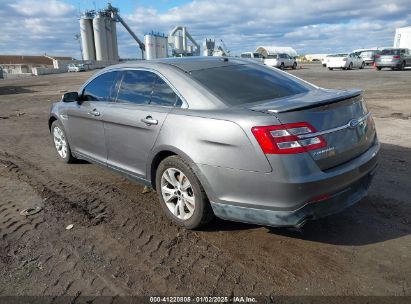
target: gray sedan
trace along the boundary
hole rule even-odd
[[[116,171],[156,190],[162,209],[172,221],[191,230],[207,223],[215,216],[230,220],[274,226],[301,226],[307,221],[337,212],[361,200],[366,194],[377,165],[379,146],[373,120],[360,91],[356,90],[339,91],[320,88],[282,71],[242,59],[210,57],[190,57],[126,63],[109,67],[92,76],[78,91],[64,94],[62,100],[53,104],[50,112],[49,126],[59,158],[68,163],[83,159]]]

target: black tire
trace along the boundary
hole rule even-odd
[[[406,65],[405,61],[404,60],[401,64],[401,66],[399,68],[400,71],[403,71],[404,70]]]
[[[285,67],[283,61],[280,65],[280,69],[283,70],[284,70]]]
[[[351,62],[348,67],[348,70],[352,70],[353,66],[352,62]]]
[[[294,62],[292,68],[293,69],[295,70],[297,68],[297,64],[298,63]]]
[[[69,143],[67,139],[66,133],[61,123],[57,120],[56,120],[52,123],[51,128],[51,134],[56,153],[59,159],[65,163],[74,163],[76,160],[73,155],[72,156],[71,149]],[[55,145],[54,136],[54,131],[57,127],[61,130],[63,134],[66,141],[67,152],[65,157],[59,154]]]
[[[329,70],[333,70],[333,68],[329,67],[328,68]]]
[[[197,229],[207,224],[215,217],[204,189],[201,184],[190,165],[179,156],[170,156],[162,161],[159,165],[156,172],[156,189],[160,203],[165,213],[169,219],[178,225],[186,228],[187,229]],[[185,220],[179,218],[173,214],[167,206],[164,200],[161,189],[161,179],[164,172],[171,168],[178,169],[186,176],[191,184],[191,188],[194,194],[195,200],[195,204],[194,211],[191,217]]]
[[[364,69],[365,65],[365,63],[363,62],[359,69]]]
[[[375,68],[378,70],[376,71],[381,71],[382,68],[380,67]]]

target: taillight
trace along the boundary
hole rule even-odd
[[[301,122],[299,123],[295,123],[273,126],[260,126],[252,128],[252,132],[256,138],[262,149],[265,154],[289,154],[300,153],[324,147],[328,144],[322,136],[315,136],[314,132],[317,132],[313,126],[306,122]],[[313,133],[313,136],[309,135]]]
[[[402,58],[398,55],[393,56],[394,59],[398,59]]]

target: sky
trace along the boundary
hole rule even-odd
[[[186,25],[189,33],[202,45],[205,38],[214,38],[218,44],[221,38],[234,55],[246,51],[253,51],[259,46],[290,46],[296,49],[299,54],[345,52],[360,48],[379,47],[391,47],[393,42],[396,27],[411,26],[411,0],[371,0],[367,1],[349,0],[257,0],[196,0],[192,1],[182,0],[173,1],[165,0],[150,1],[112,0],[112,4],[120,9],[120,14],[142,41],[145,33],[153,31],[168,33],[175,25]],[[79,13],[86,9],[104,8],[108,2],[101,0],[0,0],[0,17],[3,32],[0,36],[0,54],[37,55],[41,54],[70,56],[81,58],[79,43],[73,38],[79,31]],[[119,23],[117,24],[118,33],[119,53],[122,58],[140,58],[140,51],[137,44]]]

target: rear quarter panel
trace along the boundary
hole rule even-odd
[[[255,146],[241,127],[235,122],[223,119],[197,116],[191,114],[189,110],[175,110],[168,115],[155,145],[155,150],[160,151],[163,146],[166,151],[168,147],[172,147],[177,150],[188,156],[192,162],[199,164],[243,170],[261,172],[271,172],[271,167],[266,158],[259,147]]]

